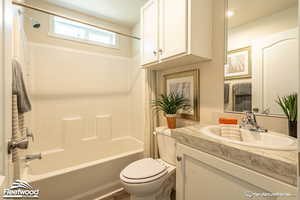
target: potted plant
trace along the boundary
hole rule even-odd
[[[291,94],[291,95],[280,97],[279,96],[277,101],[276,101],[278,104],[280,106],[287,117],[288,118],[289,134],[291,136],[297,138],[297,99],[297,94]]]
[[[177,113],[180,109],[184,109],[188,107],[189,107],[188,100],[182,96],[176,93],[172,92],[171,93],[167,95],[161,94],[159,99],[154,101],[152,105],[155,111],[156,110],[157,112],[162,111],[163,111],[165,116],[167,120],[168,128],[173,129],[177,128],[176,127],[176,117]]]

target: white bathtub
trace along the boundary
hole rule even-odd
[[[75,147],[71,150],[66,151],[62,150],[57,150],[57,152],[50,152],[43,154],[42,160],[36,160],[32,161],[24,168],[23,179],[27,180],[33,187],[40,190],[40,200],[71,200],[75,199],[86,200],[93,199],[110,192],[121,187],[119,180],[119,174],[122,169],[130,163],[143,157],[143,143],[131,137],[127,137],[125,138],[115,139],[102,143],[101,146],[97,145],[90,145],[82,149],[78,149]]]

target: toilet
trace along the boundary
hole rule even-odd
[[[157,138],[160,155],[160,159],[145,158],[134,162],[130,164],[121,171],[120,175],[120,179],[123,186],[131,195],[131,200],[170,200],[171,193],[175,186],[175,179],[176,163],[175,158],[176,156],[175,139],[164,133],[157,133]]]

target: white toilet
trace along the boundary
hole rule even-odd
[[[176,163],[175,159],[176,155],[175,140],[169,136],[161,133],[157,133],[158,146],[160,154],[161,159],[156,160],[151,158],[147,158],[136,161],[132,163],[125,168],[121,171],[120,176],[121,182],[126,190],[131,194],[131,200],[170,200],[170,197],[172,189],[175,188],[175,179]]]

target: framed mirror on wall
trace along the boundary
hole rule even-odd
[[[286,96],[297,93],[299,84],[298,69],[299,56],[298,45],[298,0],[276,0],[252,1],[228,0],[227,17],[227,21],[226,62],[224,66],[224,106],[225,112],[239,112],[252,111],[261,114],[268,115],[285,116],[277,101],[279,97]]]

